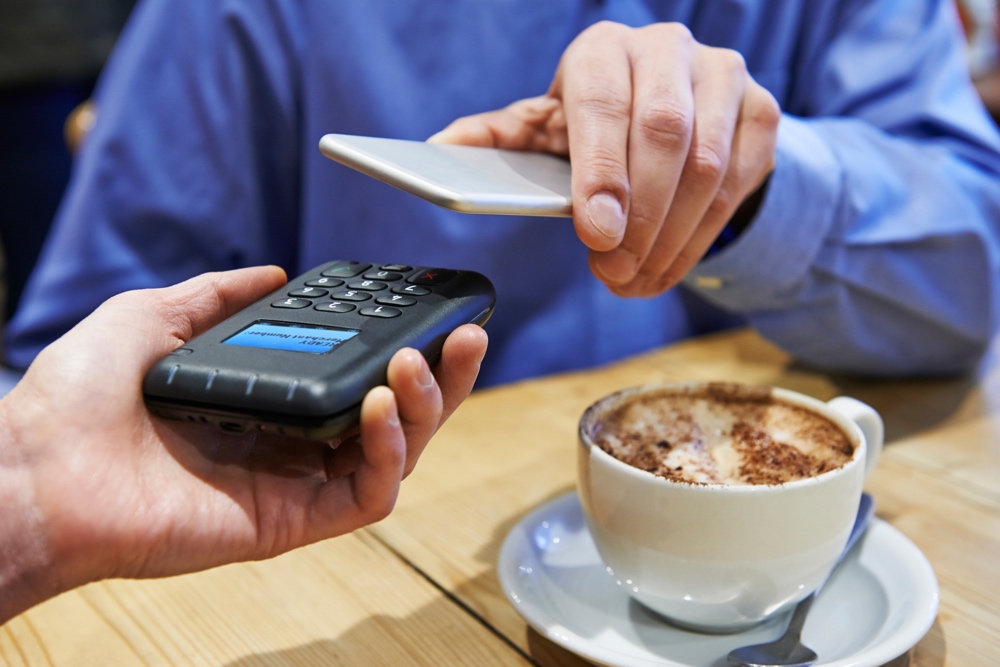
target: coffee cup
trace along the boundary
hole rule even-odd
[[[701,631],[735,633],[788,609],[823,583],[844,547],[858,509],[863,483],[880,456],[883,439],[883,421],[872,407],[847,396],[826,402],[784,389],[724,383],[657,384],[626,389],[602,398],[586,410],[579,423],[578,490],[590,532],[610,576],[638,602],[680,626]]]

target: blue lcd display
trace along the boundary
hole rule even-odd
[[[356,336],[360,331],[283,323],[265,322],[256,322],[227,339],[223,340],[224,344],[316,354],[328,353],[339,345]]]

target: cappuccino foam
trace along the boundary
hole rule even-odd
[[[707,385],[689,391],[672,389],[637,395],[605,414],[593,440],[605,452],[628,464],[671,480],[700,484],[773,485],[811,477],[841,467],[853,457],[854,447],[849,437],[835,424],[824,416],[774,397],[769,390],[720,383]]]

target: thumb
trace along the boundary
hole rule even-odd
[[[185,341],[199,334],[283,285],[287,282],[286,273],[278,266],[262,266],[222,272],[206,273],[174,286],[149,291],[146,296],[155,301],[161,314],[172,334]]]

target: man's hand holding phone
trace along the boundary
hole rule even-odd
[[[654,296],[677,284],[703,256],[742,202],[761,185],[773,168],[780,109],[772,96],[749,76],[743,59],[737,52],[696,43],[689,30],[680,24],[658,24],[635,29],[605,21],[586,30],[566,49],[547,95],[519,101],[503,109],[458,119],[429,141],[555,153],[571,157],[573,217],[578,236],[591,250],[590,262],[593,272],[617,294],[624,296]]]

